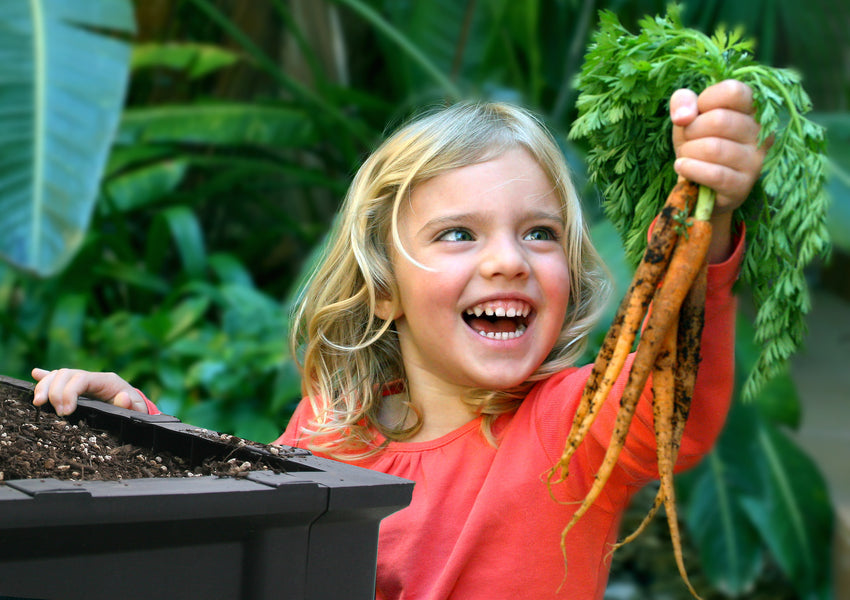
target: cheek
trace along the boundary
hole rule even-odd
[[[563,259],[554,261],[547,270],[545,275],[541,280],[544,294],[553,310],[558,314],[562,323],[570,300],[571,286],[570,270]]]

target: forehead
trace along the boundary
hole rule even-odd
[[[419,214],[441,210],[453,211],[485,210],[490,206],[503,209],[507,208],[536,207],[550,212],[562,210],[562,203],[556,187],[536,159],[525,149],[515,148],[487,161],[453,169],[415,185],[410,195],[409,207],[402,203],[400,213]]]

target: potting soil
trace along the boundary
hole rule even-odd
[[[32,403],[32,392],[0,385],[0,485],[3,480],[52,478],[66,480],[105,480],[110,481],[154,477],[186,477],[210,475],[239,477],[256,470],[276,470],[263,457],[249,460],[226,457],[204,459],[200,465],[189,465],[186,460],[169,452],[151,450],[124,443],[111,433],[91,427],[83,420],[67,419],[59,416],[49,407],[35,407]],[[234,436],[216,434],[203,430],[205,435],[215,435],[220,441],[237,448],[246,442]]]

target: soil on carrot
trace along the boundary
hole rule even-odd
[[[51,409],[32,406],[32,392],[6,386],[0,386],[0,485],[4,480],[53,478],[63,480],[112,481],[153,477],[187,477],[209,475],[239,477],[256,470],[277,470],[261,457],[253,461],[233,458],[206,459],[199,465],[189,465],[186,460],[169,452],[151,450],[125,443],[112,433],[91,427],[84,421],[71,420],[58,416]],[[233,436],[223,436],[223,440],[236,446],[240,439]]]

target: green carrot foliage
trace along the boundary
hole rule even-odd
[[[736,212],[737,221],[746,223],[748,240],[741,278],[751,287],[757,312],[754,331],[762,351],[744,386],[743,397],[752,398],[766,381],[781,371],[788,359],[802,343],[806,331],[804,318],[811,306],[803,268],[815,258],[829,253],[829,238],[825,223],[828,202],[825,190],[825,131],[804,116],[812,107],[796,71],[759,65],[753,58],[753,41],[744,38],[741,31],[720,28],[711,37],[682,25],[679,6],[671,5],[665,17],[643,18],[639,34],[630,34],[611,11],[600,12],[600,25],[590,45],[576,83],[580,93],[577,102],[578,115],[570,131],[570,139],[585,139],[589,144],[588,173],[604,197],[604,211],[621,234],[629,260],[638,263],[646,243],[646,229],[660,209],[677,176],[673,170],[672,124],[669,118],[669,98],[676,89],[686,87],[698,93],[714,83],[735,78],[753,88],[756,121],[761,125],[760,143],[774,137],[765,159],[761,176],[746,202]]]

